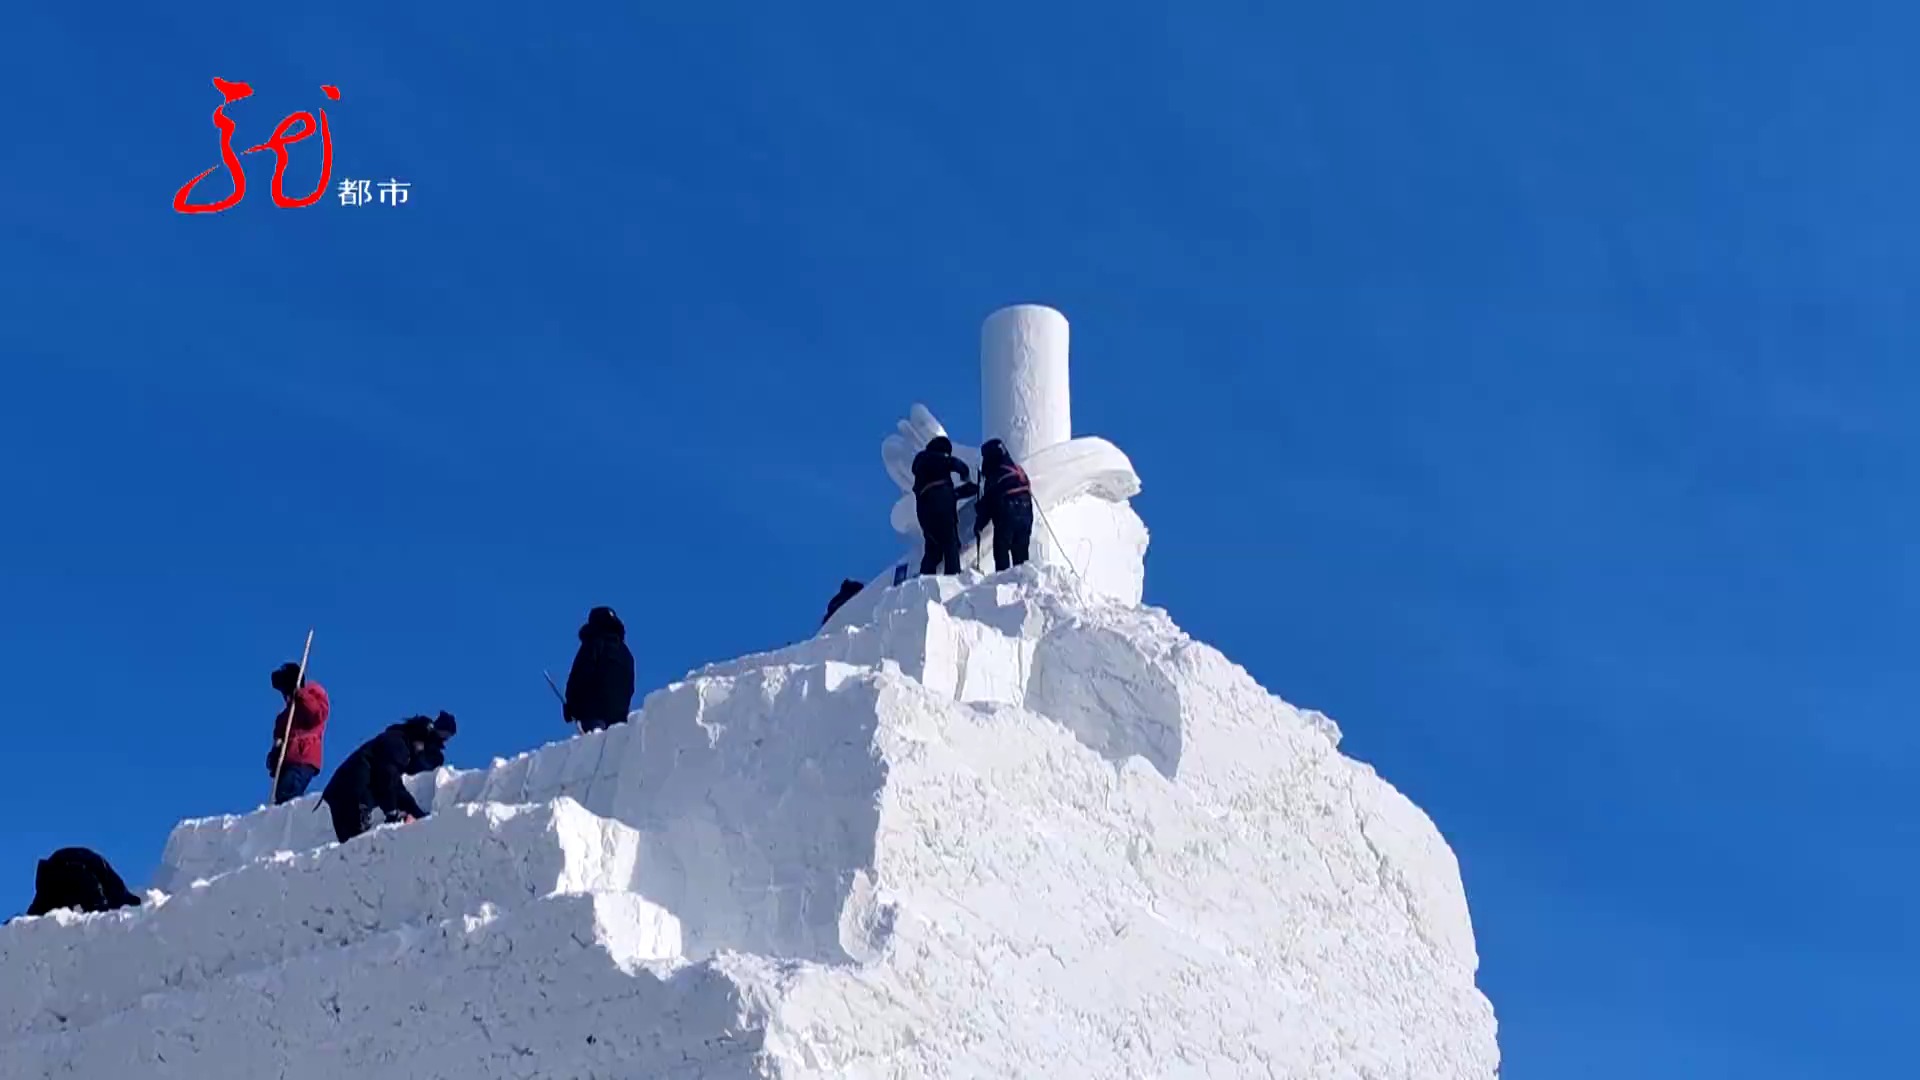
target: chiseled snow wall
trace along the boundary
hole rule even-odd
[[[316,1080],[344,1075],[371,1078],[631,1075],[681,1075],[696,1061],[703,1076],[749,1076],[761,1036],[739,1024],[745,1008],[734,980],[714,966],[683,960],[677,919],[631,890],[639,835],[563,799],[537,807],[475,806],[437,815],[412,827],[381,829],[354,843],[264,860],[141,908],[90,917],[64,913],[8,925],[0,938],[0,1077],[281,1077]]]
[[[541,803],[565,796],[598,814],[608,813],[633,725],[620,725],[553,744],[482,769],[445,768],[409,778],[408,787],[426,810],[464,803]],[[225,815],[181,822],[169,836],[153,886],[167,892],[183,890],[195,882],[280,852],[311,849],[335,840],[331,820],[316,791],[294,802],[241,815]]]
[[[360,946],[387,927],[459,916],[484,906],[566,893],[627,892],[632,886],[639,834],[565,800],[540,807],[472,806],[431,818],[416,829],[379,829],[363,843],[283,853],[145,906],[93,918],[69,912],[26,922],[0,939],[0,967],[10,974],[0,986],[0,1033],[31,1032],[67,1025],[79,1027],[126,1009],[150,993],[188,991],[241,973],[266,969],[302,954]],[[678,922],[656,907],[656,960],[680,955]]]
[[[877,596],[868,618],[779,651],[712,666],[649,696],[634,722],[478,771],[440,773],[430,820],[292,854],[266,853],[318,842],[295,807],[181,825],[167,851],[178,894],[146,911],[25,921],[0,929],[0,966],[30,975],[0,995],[0,1075],[366,1077],[731,1076],[834,1077],[1083,1076],[1495,1077],[1493,1010],[1474,985],[1477,956],[1456,862],[1430,821],[1369,769],[1340,755],[1332,722],[1279,701],[1217,652],[1184,636],[1159,610],[1114,602],[1059,568],[1034,566],[987,578],[917,580]]]

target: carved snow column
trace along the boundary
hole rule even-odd
[[[1072,440],[1071,407],[1069,384],[1069,323],[1060,311],[1039,304],[1019,304],[997,310],[984,321],[981,336],[982,440],[1001,438],[1016,463],[1028,464],[1035,453]],[[1043,520],[1035,520],[1031,541],[1031,557],[1038,563],[1060,564],[1062,556]],[[1037,514],[1045,515],[1047,508],[1036,503]]]
[[[1072,432],[1068,369],[1069,325],[1062,312],[1042,305],[1024,304],[1002,308],[985,319],[981,334],[982,439],[1001,438],[1016,462],[1024,462],[1036,451],[1071,440]]]

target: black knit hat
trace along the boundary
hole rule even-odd
[[[457,723],[455,717],[450,713],[443,710],[439,712],[432,725],[433,729],[440,734],[443,739],[453,737],[457,731]]]
[[[926,448],[936,453],[951,454],[953,450],[953,445],[950,439],[944,435],[939,435],[929,440]]]
[[[291,662],[282,665],[272,673],[271,682],[273,688],[284,694],[291,695],[297,690],[302,674],[301,666]]]
[[[601,606],[592,609],[585,623],[580,629],[578,637],[584,642],[597,637],[613,637],[624,641],[624,625],[611,607]]]

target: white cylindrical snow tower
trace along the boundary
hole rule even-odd
[[[1068,367],[1069,325],[1062,312],[1042,305],[1020,304],[997,310],[984,321],[981,335],[982,439],[1001,438],[1015,461],[1023,461],[1035,451],[1072,439]]]

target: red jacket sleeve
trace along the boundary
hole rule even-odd
[[[328,697],[323,687],[319,684],[310,682],[302,686],[297,695],[298,706],[295,711],[294,726],[299,729],[312,729],[323,727],[327,721],[330,705]]]

